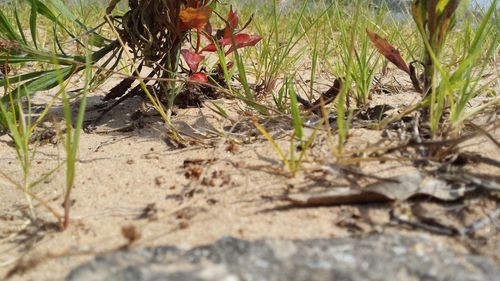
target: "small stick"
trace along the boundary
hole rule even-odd
[[[468,226],[464,229],[460,231],[461,236],[462,235],[469,235],[491,224],[494,224],[496,219],[500,216],[500,208],[497,208],[497,209],[486,217],[487,218],[480,219],[474,222]]]
[[[443,235],[453,236],[462,232],[451,228],[447,228],[439,226],[431,225],[423,223],[410,221],[409,220],[405,220],[401,218],[395,214],[394,210],[390,210],[390,217],[391,221],[393,221],[397,223],[410,226],[410,227],[423,229],[431,232]]]

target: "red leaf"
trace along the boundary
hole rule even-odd
[[[209,7],[202,7],[198,8],[188,7],[190,8],[183,9],[179,12],[180,26],[181,31],[185,31],[191,29],[196,29],[200,30],[204,28],[208,24],[212,11]]]
[[[229,26],[226,25],[226,27],[224,31],[224,38],[230,38],[231,35],[238,26],[239,20],[238,14],[235,10],[234,12],[231,5],[228,15],[228,18]]]
[[[237,11],[233,10],[231,5],[228,15],[228,22],[229,22],[231,27],[234,29],[238,27],[239,19]]]
[[[209,21],[205,27],[204,26],[204,30],[206,33],[207,34],[201,33],[205,35],[205,37],[211,37],[211,35],[213,31],[213,30],[212,26],[210,22]]]
[[[257,35],[250,35],[241,33],[239,34],[234,35],[234,39],[236,44],[236,48],[241,48],[249,46],[253,46],[257,44],[261,39],[261,37]],[[200,52],[214,52],[216,51],[216,47],[214,43],[211,43],[203,48]],[[223,47],[230,45],[232,45],[232,41],[231,37],[227,38],[224,38],[220,40],[219,41],[219,45]],[[227,55],[233,51],[235,50],[234,46],[230,46],[232,47],[226,52],[226,56]]]
[[[191,51],[186,49],[182,49],[181,52],[181,54],[192,72],[196,72],[201,61],[203,61],[205,58],[206,57],[202,55]]]
[[[200,52],[216,52],[216,47],[214,43],[210,43],[212,44],[209,44],[203,48]]]
[[[410,74],[410,70],[408,66],[401,56],[400,52],[395,48],[385,39],[381,37],[375,33],[366,30],[369,38],[375,46],[380,53],[399,68],[409,74]]]
[[[250,35],[241,33],[234,36],[235,44],[236,42],[236,48],[234,45],[227,51],[225,55],[227,55],[233,51],[237,48],[241,48],[249,46],[255,46],[261,39],[261,37],[257,35]],[[230,43],[228,44],[231,44],[231,38],[228,38]],[[222,39],[225,40],[227,39]]]
[[[216,69],[217,73],[222,75],[224,71],[222,68],[221,64],[219,64],[221,63],[217,64]],[[234,63],[233,62],[229,62],[226,64],[226,68],[228,71],[233,67]]]
[[[193,7],[195,8],[199,6],[199,1],[197,0],[188,0],[187,3],[188,1],[187,6],[189,7]]]
[[[193,74],[189,77],[190,82],[191,81],[204,83],[208,83],[208,78],[206,74],[201,72],[198,72]]]

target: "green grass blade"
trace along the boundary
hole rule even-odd
[[[0,11],[0,35],[4,35],[7,39],[17,42],[22,42],[22,38],[21,37],[14,29],[10,22],[2,11],[1,9]]]
[[[31,35],[33,43],[36,49],[38,49],[37,30],[37,20],[38,10],[37,1],[35,0],[30,0],[31,8],[30,16],[29,21]]]
[[[58,77],[62,76],[65,80],[70,77],[73,73],[77,71],[76,66],[72,66],[61,69],[57,69],[49,71],[46,73],[41,75],[37,78],[25,83],[21,85],[12,92],[15,93],[16,98],[27,96],[36,92],[50,89],[59,85]],[[7,102],[10,96],[6,95],[0,100],[3,102]]]
[[[291,112],[293,125],[295,132],[295,134],[302,144],[303,137],[302,120],[300,114],[299,107],[296,95],[295,87],[293,83],[292,79],[288,79],[288,81],[287,81],[290,99]]]
[[[469,54],[459,66],[457,70],[451,75],[450,80],[458,80],[462,76],[465,71],[471,67],[477,60],[477,59],[483,52],[482,46],[484,42],[484,36],[493,30],[492,26],[489,30],[486,25],[489,23],[498,1],[494,0],[487,12],[484,16],[478,29],[477,29],[475,37],[473,43],[472,43],[468,52]]]
[[[10,55],[8,56],[4,55],[0,55],[0,63],[5,63],[7,62],[11,64],[19,63],[34,62],[38,62],[51,63],[55,61],[59,64],[66,65],[70,65],[76,62],[70,57],[59,56],[55,57],[56,56],[46,53],[36,53],[38,54],[18,55]]]
[[[42,2],[41,2],[37,0],[28,0],[29,3],[32,7],[32,11],[34,7],[35,9],[35,11],[41,15],[45,17],[51,21],[55,23],[57,23],[59,22],[57,18],[53,12]]]
[[[19,12],[16,4],[14,7],[14,13],[17,27],[20,35],[21,35],[22,41],[23,44],[27,45],[27,40],[25,35],[23,29],[19,15]]]
[[[91,54],[91,61],[93,62],[97,61],[101,59],[105,56],[110,52],[114,50],[119,47],[121,47],[118,41],[114,41],[99,50]],[[75,56],[75,59],[81,62],[85,62],[85,57],[79,56]]]
[[[30,0],[29,3],[35,5],[36,5],[38,13],[48,19],[52,22],[58,25],[63,28],[63,29],[71,38],[75,39],[77,43],[84,47],[87,46],[82,43],[79,39],[70,32],[65,24],[61,22],[57,16],[42,2],[38,0]],[[72,22],[80,26],[85,29],[88,28],[78,21],[74,15],[70,12],[65,4],[60,1],[55,0],[51,0],[52,4],[57,10],[61,12],[61,14]],[[81,61],[85,61],[84,59]]]
[[[107,80],[108,77],[112,75],[113,71],[117,68],[121,61],[121,58],[125,49],[121,48],[119,49],[115,49],[108,59],[102,64],[101,65],[94,74],[94,76],[91,82],[90,83],[90,88],[93,89],[95,88]],[[108,68],[108,65],[112,62],[114,63]]]
[[[5,86],[9,83],[12,84],[16,84],[25,81],[33,79],[50,72],[52,72],[52,70],[47,70],[49,71],[40,71],[22,74],[21,75],[13,76],[9,77],[9,81],[7,81],[7,79],[0,80],[0,87],[4,87]]]
[[[211,106],[210,106],[207,104],[206,106],[215,113],[221,116],[226,119],[230,119],[229,116],[229,114],[219,105],[213,102],[210,103]],[[210,107],[213,106],[214,108]]]
[[[291,165],[284,153],[276,142],[263,126],[259,124],[257,120],[253,119],[252,121],[254,125],[270,143],[277,152],[279,156],[287,168],[288,167],[291,171],[292,167]]]
[[[74,22],[78,22],[77,18],[74,15],[68,8],[66,4],[59,0],[50,0],[47,2],[49,2],[65,17],[70,20]]]

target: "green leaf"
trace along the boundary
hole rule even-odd
[[[74,38],[80,45],[85,46],[81,41],[77,39],[59,19],[44,3],[38,0],[29,0],[30,5],[35,4],[37,8],[38,14],[42,15],[65,30],[68,33],[70,37]],[[51,0],[51,2],[57,10],[61,12],[62,15],[77,24],[87,29],[82,23],[78,21],[74,15],[69,11],[65,4],[60,1],[56,0]]]
[[[67,53],[65,52],[63,47],[59,39],[59,37],[57,31],[57,25],[53,25],[54,43],[53,41],[54,46],[54,50],[57,46],[57,48],[62,55],[67,56]]]
[[[296,136],[298,137],[300,141],[302,141],[303,135],[302,120],[300,114],[299,108],[296,95],[295,87],[293,84],[292,78],[287,81],[287,85],[289,92],[291,106],[291,110],[292,120],[295,131]]]
[[[66,65],[74,64],[75,62],[74,58],[68,57],[57,56],[48,54],[30,54],[28,55],[0,55],[0,62],[2,64],[7,62],[11,64],[19,63],[32,62],[37,62],[56,63]]]
[[[99,47],[103,47],[106,45],[105,42],[105,38],[102,36],[96,33],[91,33],[89,37],[88,44],[90,44],[92,46]]]
[[[70,20],[74,22],[78,22],[77,18],[74,15],[67,7],[62,1],[58,0],[49,0],[50,3],[65,17]]]
[[[74,66],[64,68],[60,69],[55,69],[47,72],[34,79],[19,86],[19,87],[11,92],[18,98],[30,95],[36,92],[41,91],[48,90],[55,87],[55,86],[59,85],[59,78],[62,78],[64,80],[68,79],[72,74],[80,70]],[[7,102],[9,97],[8,95],[4,95],[1,100],[1,102]]]
[[[54,64],[65,65],[72,65],[80,63],[82,64],[86,61],[84,56],[73,56],[73,57],[54,54],[52,53],[45,52],[27,49],[26,52],[30,52],[26,55],[0,55],[0,65],[7,62],[11,64],[19,63],[32,62],[42,62]],[[118,47],[120,47],[119,41],[114,41],[102,48],[92,54],[92,61],[95,62],[103,58],[110,52],[114,50]]]
[[[9,76],[8,80],[6,79],[4,79],[0,80],[0,87],[3,87],[7,85],[7,80],[12,86],[12,84],[16,84],[24,81],[33,79],[39,76],[48,73],[46,72],[50,72],[53,70],[49,70],[47,71],[42,71],[32,72],[15,76]]]
[[[104,47],[93,53],[92,53],[91,57],[91,61],[94,62],[95,62],[101,59],[105,56],[110,52],[114,50],[115,48],[120,47],[119,41],[117,40],[115,41],[114,41]],[[85,56],[75,56],[74,59],[79,62],[85,62]]]
[[[22,41],[21,37],[15,31],[13,27],[10,23],[10,22],[2,11],[1,9],[0,11],[0,34],[5,36],[8,39],[13,41],[20,42]]]
[[[25,45],[27,44],[27,40],[24,33],[20,18],[19,17],[19,12],[16,4],[14,7],[14,13],[19,33],[21,35],[23,44]]]
[[[227,119],[229,119],[229,114],[219,105],[213,102],[209,103],[213,106],[215,107],[213,109],[212,107],[207,105],[207,109],[208,108],[217,114],[218,114],[223,117]]]
[[[30,18],[29,20],[30,24],[30,30],[33,43],[36,49],[38,49],[37,30],[37,20],[38,10],[37,1],[35,0],[30,0],[31,7]]]
[[[215,10],[217,7],[217,1],[213,1],[207,6],[209,7],[213,10]]]
[[[449,0],[439,0],[437,4],[436,9],[438,13],[442,13],[448,4],[449,2]]]
[[[28,1],[31,6],[36,8],[37,13],[45,17],[51,21],[55,23],[59,23],[59,21],[55,15],[46,5],[41,2],[37,0],[30,0]]]

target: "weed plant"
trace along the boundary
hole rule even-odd
[[[379,54],[373,49],[369,43],[368,37],[364,31],[369,26],[378,24],[372,16],[373,12],[362,8],[361,5],[356,5],[354,11],[350,11],[337,6],[333,15],[329,19],[330,28],[338,29],[339,33],[338,40],[338,48],[340,55],[335,61],[337,73],[341,73],[345,76],[350,78],[354,85],[352,93],[355,100],[358,106],[366,105],[368,102],[372,86],[373,79],[378,68]],[[384,9],[380,7],[378,18],[382,17],[387,13]],[[357,15],[352,21],[347,13],[353,13]]]
[[[87,102],[87,96],[92,78],[91,54],[86,55],[86,66],[84,72],[84,84],[81,96],[80,103],[76,119],[75,121],[72,116],[72,107],[65,88],[61,88],[64,112],[64,116],[66,124],[65,151],[66,153],[66,182],[64,200],[63,204],[64,208],[64,218],[62,226],[64,230],[68,227],[71,202],[71,194],[74,184],[76,172],[76,165],[78,153],[80,135],[82,130],[86,108]],[[64,84],[61,76],[60,85]]]
[[[41,198],[37,196],[33,189],[48,178],[59,169],[60,164],[45,173],[37,177],[32,172],[32,164],[36,156],[38,141],[35,136],[34,132],[38,125],[45,117],[48,112],[48,110],[55,101],[58,95],[50,101],[47,107],[36,117],[32,110],[32,104],[29,96],[24,100],[14,98],[17,93],[10,90],[10,78],[6,72],[3,81],[2,79],[4,92],[8,98],[7,102],[0,102],[0,111],[1,115],[0,124],[7,132],[13,143],[13,145],[23,178],[19,181],[3,171],[0,171],[0,174],[18,189],[23,191],[25,195],[29,209],[30,219],[32,221],[36,220],[36,212],[33,200],[35,200],[46,208],[61,222],[61,216],[48,203]]]
[[[282,150],[278,144],[264,127],[254,117],[253,122],[255,126],[271,144],[278,154],[291,176],[295,176],[299,169],[302,162],[306,156],[307,151],[314,139],[319,128],[323,125],[324,119],[316,125],[312,133],[307,136],[306,135],[303,128],[303,121],[301,115],[300,116],[299,104],[297,100],[297,93],[294,85],[295,81],[291,78],[287,78],[281,91],[283,92],[282,96],[289,97],[290,103],[290,108],[286,111],[291,115],[293,128],[290,138],[290,145],[288,155]],[[297,156],[297,150],[299,151]]]
[[[444,1],[430,0],[428,1],[414,1],[412,5],[412,16],[422,41],[423,49],[422,60],[417,60],[407,64],[391,44],[386,40],[375,34],[371,34],[371,39],[382,54],[402,70],[408,73],[416,90],[422,93],[424,98],[421,105],[427,108],[424,115],[429,122],[433,137],[444,134],[450,128],[457,132],[465,119],[478,112],[480,108],[472,109],[467,115],[464,108],[468,102],[479,93],[478,84],[482,74],[491,57],[498,48],[498,24],[496,8],[497,0],[492,1],[490,8],[484,14],[473,35],[468,20],[463,23],[465,27],[460,34],[453,31],[457,21],[457,9],[461,1],[456,0]],[[449,61],[450,53],[445,51],[446,47],[456,50],[457,46],[450,46],[446,41],[450,34],[455,34],[462,37],[461,41],[454,41],[456,45],[462,42],[463,49],[457,61]],[[415,65],[423,65],[423,71],[420,77],[417,73]],[[450,117],[446,120],[442,120],[445,115]],[[491,103],[499,103],[497,99]]]
[[[265,9],[271,11],[256,18],[254,25],[260,35],[263,39],[260,45],[257,49],[256,58],[253,63],[255,69],[256,81],[261,82],[259,90],[267,94],[276,89],[278,81],[286,76],[293,75],[295,65],[299,61],[305,50],[301,42],[313,29],[316,25],[326,14],[329,8],[317,14],[310,20],[307,19],[307,13],[308,1],[303,1],[299,4],[300,8],[296,10],[291,10],[285,14],[282,10],[280,11],[277,0],[272,0],[272,6]]]

